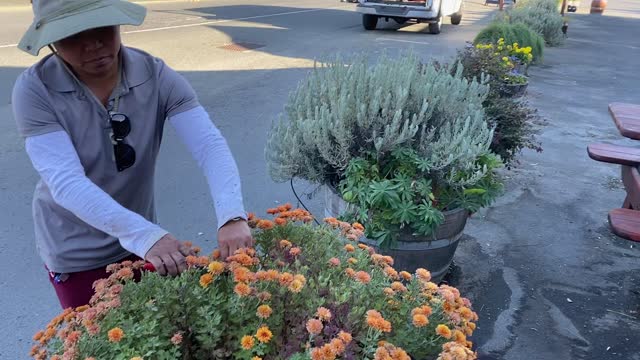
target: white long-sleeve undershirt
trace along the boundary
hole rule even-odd
[[[122,247],[143,258],[149,249],[168,232],[140,215],[122,206],[87,177],[70,137],[63,131],[56,131],[26,138],[26,150],[35,168],[51,192],[53,199],[60,205],[88,224],[118,239]],[[186,146],[207,178],[219,227],[235,217],[246,218],[241,190],[241,185],[237,166],[225,139],[213,123],[204,108],[200,106],[173,116],[169,120],[181,140]]]

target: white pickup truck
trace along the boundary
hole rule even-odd
[[[428,23],[429,32],[433,34],[440,34],[443,17],[448,16],[451,18],[451,24],[456,25],[460,24],[462,17],[462,4],[463,0],[358,0],[357,11],[362,14],[363,27],[367,30],[375,30],[379,19],[384,19],[388,22],[391,18],[398,23],[403,24],[408,21],[415,21],[419,23]]]

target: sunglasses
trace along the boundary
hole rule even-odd
[[[124,140],[129,134],[131,130],[131,124],[129,119],[125,114],[112,112],[110,113],[111,135],[112,142],[114,146],[114,152],[117,169],[120,173],[121,172],[134,165],[136,158],[135,150],[129,145],[124,142]]]

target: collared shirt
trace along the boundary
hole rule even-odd
[[[152,222],[156,220],[154,201],[154,173],[165,122],[168,118],[199,106],[195,93],[184,78],[171,69],[159,59],[139,50],[122,46],[121,50],[122,62],[122,78],[119,89],[115,89],[107,108],[100,104],[87,88],[75,80],[58,57],[51,55],[43,59],[20,75],[14,88],[14,111],[19,132],[25,138],[62,130],[68,134],[76,150],[87,177],[121,205]],[[37,249],[48,267],[58,272],[82,271],[103,266],[128,256],[129,252],[122,248],[117,239],[87,224],[55,202],[50,190],[41,180],[36,187],[33,204],[33,211]],[[131,131],[124,141],[135,149],[136,161],[133,166],[121,172],[117,171],[113,153],[113,146],[109,137],[111,131],[109,122],[108,111],[118,91],[120,95],[118,111],[127,115],[131,122]]]

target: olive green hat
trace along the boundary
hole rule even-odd
[[[94,28],[119,25],[141,25],[146,15],[146,8],[142,6],[123,0],[32,0],[34,16],[33,22],[19,43],[18,48],[32,55],[37,56],[41,48],[80,32]]]

